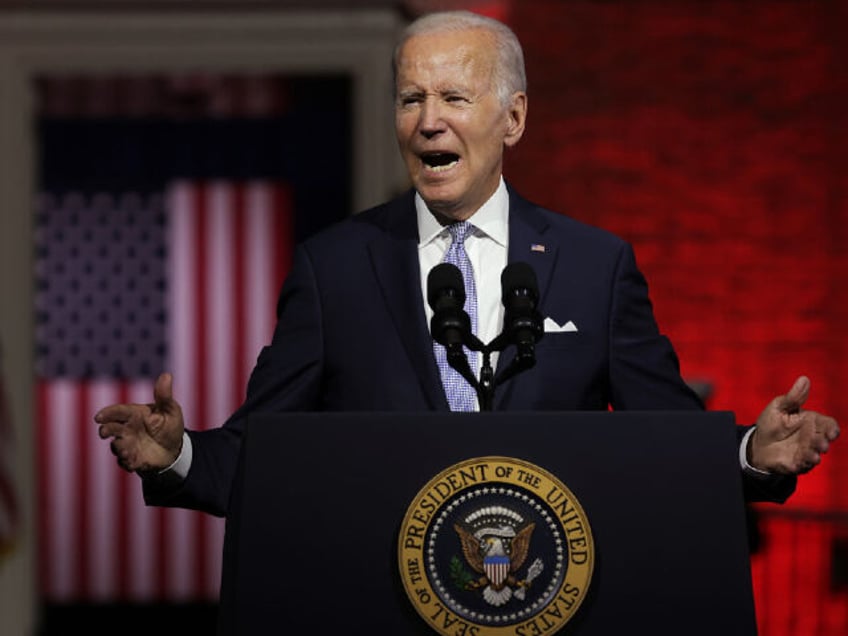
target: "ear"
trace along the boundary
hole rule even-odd
[[[506,112],[507,122],[504,143],[507,147],[511,147],[518,143],[524,132],[528,106],[526,93],[520,91],[514,93],[511,98],[511,103]]]

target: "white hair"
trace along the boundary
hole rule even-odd
[[[393,59],[393,72],[396,81],[398,60],[402,46],[411,38],[415,36],[443,32],[453,32],[474,29],[484,29],[494,37],[497,58],[493,72],[494,90],[501,104],[505,107],[509,105],[512,95],[516,92],[526,92],[526,74],[522,47],[515,33],[507,26],[498,20],[468,11],[446,11],[427,14],[415,20],[405,28],[394,50]]]

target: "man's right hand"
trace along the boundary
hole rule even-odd
[[[112,438],[110,446],[121,468],[130,472],[142,473],[161,470],[173,464],[181,452],[184,427],[182,409],[172,396],[172,375],[164,373],[157,378],[154,388],[154,402],[150,404],[118,404],[105,407],[93,417],[99,426],[98,433],[102,439]]]

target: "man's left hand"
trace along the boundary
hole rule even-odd
[[[810,379],[801,375],[787,394],[774,398],[763,411],[756,422],[757,427],[750,440],[748,447],[748,461],[754,468],[773,473],[796,475],[806,473],[820,463],[823,454],[827,452],[832,442],[838,437],[840,430],[835,418],[812,411],[801,409],[810,392]]]

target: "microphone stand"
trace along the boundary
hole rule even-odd
[[[503,299],[506,310],[504,330],[493,340],[486,345],[471,332],[471,322],[467,313],[462,309],[465,299],[462,276],[457,267],[444,263],[433,268],[428,278],[428,301],[435,312],[431,321],[431,332],[436,340],[446,346],[447,362],[475,389],[481,411],[492,411],[494,391],[497,386],[521,372],[530,369],[536,364],[535,345],[543,334],[542,318],[536,308],[538,293],[536,277],[529,265],[522,263],[508,264],[501,276]],[[491,364],[492,351],[502,352],[508,345],[515,343],[516,354],[508,366],[496,377]],[[483,353],[479,381],[471,369],[464,348]]]
[[[461,375],[476,391],[481,410],[491,410],[492,397],[494,386],[492,379],[493,374],[490,362],[490,349],[469,330],[464,333],[464,343],[446,347],[446,359],[449,365]],[[483,362],[479,381],[471,369],[465,352],[464,346],[473,351],[483,352]]]
[[[483,353],[483,364],[481,368],[480,380],[476,387],[481,412],[484,411],[491,411],[493,402],[494,390],[496,385],[493,370],[490,361],[490,351],[486,349]]]
[[[474,335],[469,333],[465,344],[470,350],[481,352],[482,356],[482,362],[479,381],[471,369],[462,346],[447,347],[447,361],[476,391],[481,412],[492,410],[495,388],[519,373],[532,368],[536,362],[533,350],[518,350],[515,356],[508,366],[499,374],[495,376],[491,361],[491,352],[503,352],[510,343],[506,334],[502,333],[489,343],[485,344]]]

